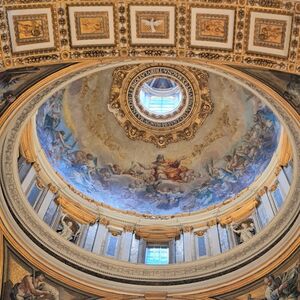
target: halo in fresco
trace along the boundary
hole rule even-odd
[[[120,209],[152,214],[173,214],[198,210],[221,202],[236,195],[255,181],[268,165],[277,147],[280,134],[280,124],[270,109],[251,93],[236,83],[224,77],[209,72],[209,86],[214,104],[214,112],[205,122],[193,140],[179,142],[160,150],[150,143],[128,139],[114,117],[108,111],[107,106],[112,78],[113,69],[108,69],[78,80],[56,93],[41,106],[36,115],[37,134],[41,145],[51,165],[65,180],[79,191],[96,200]]]

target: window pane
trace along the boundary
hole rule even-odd
[[[198,252],[199,256],[206,256],[206,251],[205,240],[204,236],[200,236],[199,238],[198,236]]]
[[[283,202],[283,198],[279,187],[278,186],[274,192],[273,191],[273,195],[277,208],[279,209],[281,207]]]
[[[35,184],[30,191],[30,192],[28,196],[28,200],[32,207],[34,207],[35,204],[41,191],[36,185],[37,184]]]
[[[155,264],[159,265],[164,264],[169,264],[169,248],[167,247],[161,247],[157,246],[159,247],[147,247],[146,250],[145,264]]]
[[[117,243],[117,237],[111,235],[109,239],[109,240],[107,248],[106,255],[110,256],[114,256],[115,254],[116,247]]]

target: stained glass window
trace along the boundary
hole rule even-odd
[[[157,265],[168,264],[169,264],[169,248],[166,246],[147,246],[146,251],[145,260],[145,264]]]

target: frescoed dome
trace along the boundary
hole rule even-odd
[[[232,80],[212,72],[205,72],[207,81],[205,97],[201,93],[205,88],[200,86],[198,94],[195,88],[195,82],[187,75],[177,75],[178,70],[173,74],[166,76],[157,74],[149,79],[143,72],[132,78],[118,90],[114,89],[112,74],[116,74],[116,69],[107,69],[76,81],[54,94],[39,110],[36,117],[36,123],[39,140],[50,163],[62,178],[80,192],[91,198],[119,209],[157,215],[173,214],[196,211],[224,201],[237,195],[250,185],[264,172],[277,148],[280,134],[280,125],[272,111],[251,92]],[[135,84],[132,95],[125,99],[132,99],[126,112],[126,102],[123,114],[133,121],[137,132],[147,132],[150,125],[144,121],[152,118],[162,122],[166,116],[175,122],[165,122],[161,130],[180,131],[180,126],[194,117],[193,110],[197,103],[210,95],[211,109],[191,137],[174,140],[163,147],[143,140],[142,136],[132,139],[126,133],[126,127],[129,121],[122,121],[108,110],[114,92],[127,95],[121,88],[131,88],[131,81]],[[173,112],[184,115],[179,109],[188,110],[187,106],[181,105],[185,101],[191,103],[191,109],[184,119],[171,118]],[[178,76],[183,76],[192,83],[184,83],[178,80]],[[197,115],[201,114],[202,104]],[[138,104],[144,109],[139,109]]]

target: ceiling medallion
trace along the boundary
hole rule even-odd
[[[204,71],[198,69],[171,65],[153,64],[142,65],[133,65],[116,68],[113,74],[113,80],[108,108],[115,116],[120,125],[124,128],[126,135],[133,140],[141,140],[155,144],[158,147],[165,147],[169,144],[184,140],[189,140],[194,137],[197,130],[203,123],[207,116],[213,112],[213,104],[210,95],[210,91],[208,87],[208,74]]]

